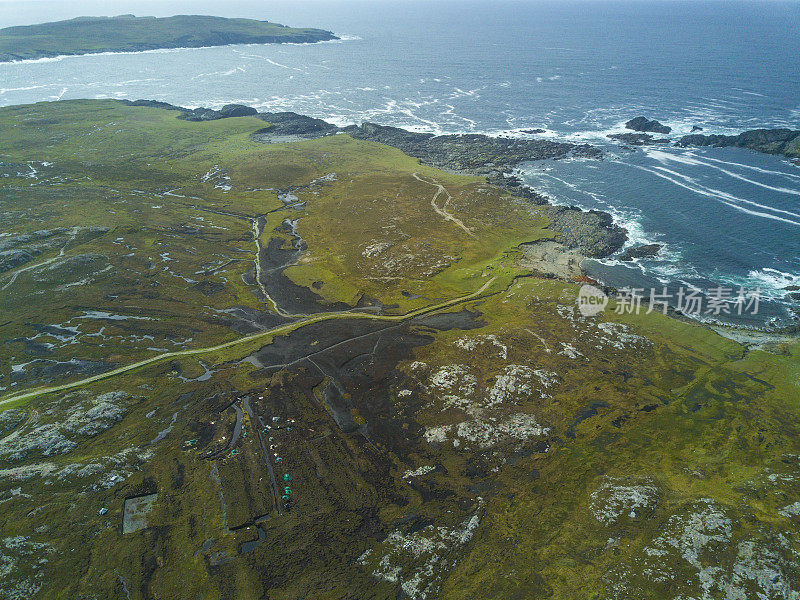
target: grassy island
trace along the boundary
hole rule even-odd
[[[180,15],[163,18],[123,15],[114,17],[82,17],[62,21],[25,26],[17,26],[0,29],[0,62],[4,62],[64,55],[76,55],[106,52],[129,52],[169,48],[217,46],[233,44],[310,43],[338,39],[331,32],[319,29],[295,28],[260,20],[197,15]]]

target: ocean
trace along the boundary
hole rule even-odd
[[[251,45],[80,56],[0,65],[0,105],[73,98],[148,98],[191,107],[244,103],[266,111],[291,110],[342,124],[370,121],[433,133],[465,132],[590,142],[607,150],[604,160],[542,161],[521,167],[520,177],[558,203],[605,210],[629,230],[630,244],[657,243],[664,245],[658,257],[626,264],[614,258],[583,264],[589,275],[613,287],[688,289],[744,288],[761,294],[758,314],[704,316],[758,327],[795,322],[793,287],[800,285],[800,167],[782,158],[734,148],[679,148],[669,145],[629,149],[605,136],[625,131],[624,122],[640,114],[673,127],[672,140],[700,126],[704,133],[734,133],[758,127],[800,127],[800,1],[668,0],[405,1],[323,0],[263,2],[90,1],[77,3],[0,1],[0,25],[26,24],[90,14],[216,14],[256,18],[333,30],[342,40],[311,45]]]

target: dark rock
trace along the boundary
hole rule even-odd
[[[523,184],[519,177],[495,171],[486,176],[487,182],[493,185],[496,185],[510,192],[515,196],[523,198],[536,205],[545,205],[550,203],[548,197]]]
[[[234,117],[253,116],[259,114],[255,108],[237,104],[224,105],[220,110],[215,110],[207,108],[187,109],[178,109],[184,111],[178,118],[185,120],[194,122],[215,120]]]
[[[546,159],[565,158],[569,156],[599,158],[603,155],[601,149],[585,144],[580,145],[546,140],[524,140],[509,138],[497,138],[479,134],[449,135],[436,136],[426,133],[416,133],[393,127],[364,122],[361,126],[351,126],[341,130],[357,139],[372,141],[396,147],[408,155],[413,156],[434,167],[470,174],[489,174],[496,171],[506,172],[523,162]]]
[[[338,132],[338,127],[323,120],[291,112],[278,112],[274,113],[260,113],[258,117],[267,122],[268,126],[253,135],[261,141],[269,141],[269,137],[280,136],[289,136],[318,137]]]
[[[133,106],[157,108],[161,109],[177,111],[187,111],[191,110],[161,101],[140,99],[140,100],[131,101],[127,100],[120,100],[121,103]]]
[[[667,134],[671,133],[671,128],[662,124],[655,120],[648,120],[646,117],[640,116],[628,121],[625,125],[625,127],[634,131]]]
[[[656,257],[663,245],[660,244],[648,244],[629,248],[620,256],[619,260],[624,261],[633,261],[634,259],[651,258]]]
[[[221,118],[220,113],[212,109],[204,108],[196,108],[188,111],[178,116],[179,119],[195,122],[215,120]]]
[[[253,116],[258,114],[258,112],[255,108],[238,104],[229,104],[224,106],[218,111],[219,114],[219,118],[241,117],[248,116]]]
[[[627,239],[627,231],[613,222],[613,218],[609,213],[594,210],[584,211],[577,207],[553,206],[546,206],[545,212],[551,221],[549,229],[559,232],[559,241],[569,248],[578,250],[586,257],[601,258],[609,256],[620,250]]]
[[[651,135],[646,133],[623,133],[619,134],[610,134],[606,137],[637,146],[670,143],[670,140],[666,138],[656,139]]]
[[[537,128],[536,129],[532,129],[522,130],[522,133],[529,134],[539,134],[544,133],[547,131],[545,129]]]
[[[691,133],[693,133],[697,131],[702,131],[703,129],[702,127],[695,125],[694,125],[691,130]]]
[[[746,148],[770,154],[784,155],[788,157],[800,157],[800,131],[782,128],[777,129],[759,129],[746,131],[735,136],[692,134],[684,136],[676,143],[677,146],[684,147],[692,146],[737,147]]]

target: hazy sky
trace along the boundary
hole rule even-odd
[[[210,14],[267,19],[292,25],[313,26],[324,22],[324,10],[321,5],[376,0],[279,0],[273,1],[253,0],[50,0],[0,0],[0,27],[29,24],[70,18],[83,15],[106,16],[130,13],[140,16],[144,15],[167,16],[177,14]],[[296,22],[298,18],[303,18],[303,23]]]
[[[165,16],[177,14],[209,14],[267,19],[295,26],[326,26],[326,9],[339,5],[331,11],[342,16],[354,8],[342,6],[350,4],[385,2],[387,6],[412,2],[423,6],[431,0],[127,0],[0,0],[0,27],[29,24],[70,18],[83,15],[99,16],[132,13],[140,16],[145,15]],[[607,1],[626,2],[661,1],[678,3],[707,1],[716,2],[732,2],[749,0],[516,0],[522,2],[562,2],[566,1],[585,2],[600,2]],[[497,0],[461,0],[466,4],[493,2]],[[751,0],[758,1],[796,2],[799,0]],[[451,2],[459,0],[439,0]]]

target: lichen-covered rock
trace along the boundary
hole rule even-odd
[[[14,435],[7,436],[0,443],[0,460],[11,461],[20,461],[32,454],[51,456],[69,453],[77,446],[77,440],[82,437],[92,437],[108,429],[123,418],[127,411],[125,402],[129,395],[124,392],[118,391],[103,394],[92,400],[80,395],[72,395],[66,410],[57,404],[41,414],[34,416],[28,426]]]
[[[605,478],[591,496],[590,508],[595,518],[605,526],[611,526],[638,520],[652,513],[658,502],[660,494],[658,487],[650,480],[645,478],[637,479],[631,479]]]
[[[29,600],[39,591],[42,585],[39,572],[48,561],[46,557],[53,549],[50,544],[32,541],[22,536],[4,537],[0,542],[0,597],[4,600]]]
[[[743,520],[735,511],[707,498],[672,514],[658,532],[633,558],[632,563],[620,566],[606,578],[611,598],[624,599],[656,598],[706,600],[721,598],[728,600],[797,600],[800,596],[800,573],[797,569],[799,555],[792,541],[785,535]]]
[[[477,378],[472,374],[467,366],[460,364],[453,365],[445,365],[432,374],[429,381],[429,387],[443,402],[445,407],[453,407],[466,408],[469,403],[469,398],[476,392]]]
[[[535,416],[524,413],[517,413],[504,418],[474,419],[455,424],[432,427],[426,430],[424,437],[430,443],[443,443],[450,441],[454,447],[463,446],[467,448],[475,447],[486,449],[506,441],[515,440],[520,441],[549,434],[549,429],[539,424]]]
[[[480,523],[482,503],[477,512],[453,526],[429,525],[418,531],[406,533],[398,529],[389,534],[378,548],[368,550],[360,556],[357,562],[371,571],[374,577],[393,583],[398,584],[404,595],[412,600],[425,600],[435,598],[447,574],[458,562],[459,550],[469,542]]]

